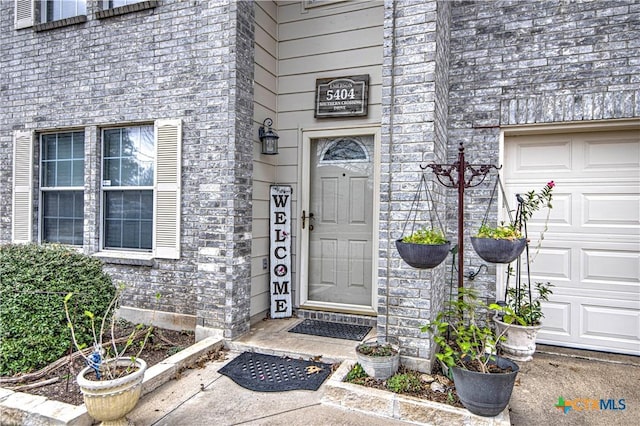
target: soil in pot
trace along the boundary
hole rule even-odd
[[[398,346],[387,343],[378,343],[374,338],[367,340],[356,347],[356,356],[359,363],[364,369],[367,374],[377,379],[384,380],[398,372],[400,355]]]

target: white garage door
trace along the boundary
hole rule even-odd
[[[555,285],[551,299],[543,308],[545,314],[544,325],[537,342],[556,345],[640,355],[640,130],[621,131],[517,136],[505,136],[504,167],[504,180],[509,202],[515,209],[513,194],[534,189],[539,190],[548,180],[554,180],[556,184],[548,231],[532,265],[533,281],[548,281]],[[529,235],[534,253],[545,216],[537,214],[529,224]]]

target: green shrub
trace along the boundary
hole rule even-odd
[[[362,364],[356,363],[348,373],[345,378],[344,381],[349,383],[358,381],[358,379],[360,379],[368,377],[367,373],[366,373],[361,365]]]
[[[75,292],[74,303],[70,306],[80,341],[88,343],[92,341],[89,319],[83,314],[85,310],[100,313],[104,311],[116,293],[110,278],[102,269],[102,262],[98,259],[78,253],[72,249],[56,245],[0,245],[0,375],[12,375],[19,372],[27,372],[39,369],[65,355],[71,347],[71,340],[63,305],[63,298],[70,292]]]
[[[409,373],[401,373],[393,376],[387,380],[387,388],[395,393],[414,392],[419,391],[422,387],[422,383],[419,377],[413,374]]]

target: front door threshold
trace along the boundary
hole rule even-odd
[[[300,305],[299,309],[306,310],[329,312],[340,314],[357,315],[373,317],[377,317],[377,311],[372,308],[359,305],[339,304],[335,304],[323,302],[316,302],[308,301]]]

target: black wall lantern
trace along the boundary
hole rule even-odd
[[[263,124],[259,129],[259,138],[262,144],[262,154],[270,155],[274,155],[278,154],[278,141],[279,137],[276,132],[272,130],[271,126],[273,123],[272,119],[266,118],[263,123]]]

